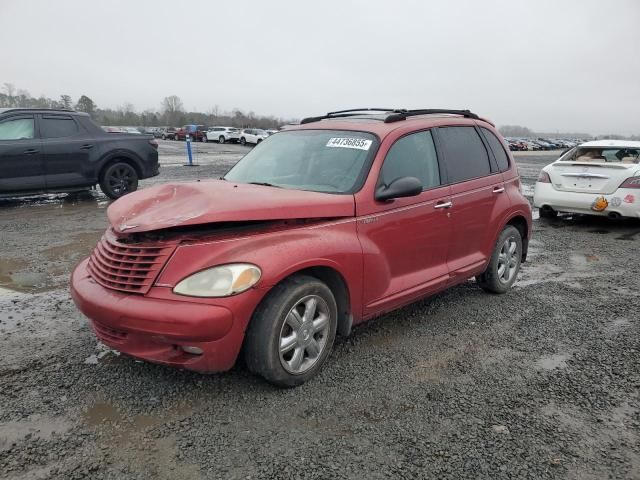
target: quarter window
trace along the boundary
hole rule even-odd
[[[418,178],[421,182],[424,189],[432,188],[440,185],[440,173],[434,144],[431,132],[426,131],[408,135],[396,141],[388,152],[382,167],[380,179],[383,184],[388,185],[396,179],[409,176]]]
[[[439,145],[444,156],[449,182],[454,183],[490,175],[491,169],[488,154],[484,145],[480,137],[474,127],[445,127],[438,130]]]
[[[21,118],[8,120],[0,123],[0,140],[13,140],[34,139],[34,121],[32,117],[28,118]]]
[[[498,138],[489,130],[485,128],[481,128],[482,131],[494,155],[498,165],[499,171],[502,172],[506,171],[509,167],[509,160],[507,155],[502,144]]]
[[[71,117],[55,116],[48,117],[46,116],[41,118],[40,133],[43,138],[56,138],[69,137],[74,135],[78,132],[78,128],[75,122]]]

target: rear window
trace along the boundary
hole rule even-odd
[[[437,130],[440,146],[445,160],[449,183],[456,183],[472,179],[490,175],[491,169],[488,154],[484,145],[474,127],[444,127]]]
[[[571,150],[560,159],[562,161],[568,161],[592,163],[639,163],[640,159],[640,148],[618,147],[578,147]]]
[[[493,153],[497,163],[500,172],[506,171],[509,167],[509,162],[508,157],[500,140],[489,130],[485,128],[481,128],[482,131]]]
[[[75,122],[71,117],[55,116],[44,116],[41,121],[40,128],[40,133],[43,138],[56,138],[69,137],[74,135],[78,132],[78,128]]]

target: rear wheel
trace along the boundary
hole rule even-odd
[[[103,172],[100,178],[100,186],[102,191],[111,199],[117,199],[128,193],[135,191],[138,185],[138,175],[134,167],[127,163],[123,162],[117,162],[107,167]]]
[[[522,238],[519,231],[513,225],[509,225],[504,228],[499,237],[486,270],[480,275],[476,277],[476,281],[483,290],[492,293],[506,293],[516,281],[520,266],[522,257]]]
[[[315,376],[321,369],[331,351],[335,337],[337,325],[337,305],[334,297],[327,285],[315,278],[303,275],[295,275],[275,287],[255,312],[246,334],[245,345],[245,362],[251,371],[262,376],[272,384],[283,387],[291,387],[299,385]]]
[[[221,135],[218,140],[219,144],[224,144],[225,142],[225,137]]]

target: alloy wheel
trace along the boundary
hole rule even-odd
[[[498,277],[502,283],[509,283],[516,273],[519,264],[518,251],[516,239],[512,237],[508,237],[501,247],[498,259]]]
[[[112,171],[108,179],[108,184],[113,193],[119,196],[129,192],[135,180],[135,172],[129,165],[122,165]]]

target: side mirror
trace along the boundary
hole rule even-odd
[[[415,177],[401,177],[391,182],[388,186],[381,185],[376,191],[375,199],[379,201],[387,201],[395,198],[410,197],[422,194],[423,186],[420,180]]]

